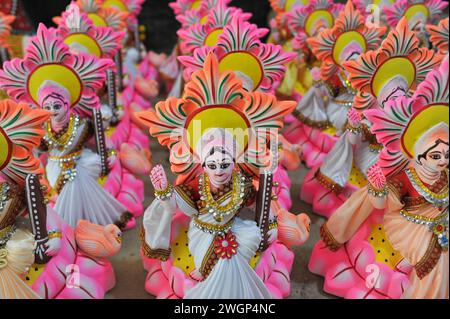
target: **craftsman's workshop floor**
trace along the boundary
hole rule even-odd
[[[314,299],[331,298],[333,297],[323,292],[323,279],[319,276],[310,273],[307,268],[308,261],[313,247],[319,238],[319,229],[325,220],[311,212],[311,207],[300,200],[299,197],[300,186],[306,173],[306,168],[303,167],[298,170],[293,172],[289,172],[292,182],[291,194],[293,202],[292,212],[296,214],[301,213],[307,213],[311,219],[311,235],[309,239],[303,246],[294,248],[295,258],[291,275],[292,291],[289,298],[297,299],[301,298]],[[145,291],[144,284],[146,273],[143,267],[139,252],[140,245],[139,238],[139,230],[142,224],[142,217],[139,217],[135,228],[124,233],[123,238],[123,245],[121,251],[115,256],[110,259],[113,265],[116,276],[116,287],[106,294],[106,298],[113,299],[121,299],[126,298],[137,299],[154,298]],[[168,162],[168,150],[164,149],[152,139],[151,144],[151,148],[153,159],[153,164],[162,163],[165,168],[170,180],[174,181],[174,176],[170,174]],[[145,201],[144,206],[147,208],[154,198],[150,181],[148,177],[143,177],[145,182]]]

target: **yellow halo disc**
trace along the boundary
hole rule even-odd
[[[316,27],[318,20],[321,20],[326,22],[325,28],[330,28],[333,24],[334,19],[331,13],[325,10],[316,10],[311,13],[307,18],[305,22],[305,30],[308,36],[313,36],[313,28]]]
[[[80,80],[75,72],[69,68],[65,66],[57,64],[48,64],[40,67],[35,70],[29,77],[27,85],[28,91],[32,98],[35,103],[38,104],[38,92],[42,84],[47,80],[52,81],[57,83],[63,87],[68,91],[70,95],[70,99],[71,107],[76,104],[79,100],[81,96],[82,88],[82,84]]]
[[[349,44],[354,41],[358,43],[362,48],[364,53],[366,50],[366,42],[365,38],[358,32],[356,31],[347,31],[349,32],[345,32],[339,36],[336,40],[334,45],[332,51],[334,62],[338,65],[340,65],[340,57],[342,52],[347,46]]]
[[[102,53],[101,49],[96,41],[90,37],[85,34],[77,33],[70,35],[64,39],[64,43],[70,46],[73,44],[77,44],[81,46],[86,49],[86,53],[87,52],[98,57],[99,58],[101,57]]]
[[[212,47],[216,45],[217,45],[219,37],[224,31],[223,28],[220,28],[213,30],[209,33],[205,39],[204,44],[204,45]]]
[[[199,9],[201,7],[202,1],[200,0],[198,0],[192,3],[194,4],[191,5],[191,9]]]
[[[415,157],[414,150],[414,146],[417,141],[424,133],[438,124],[443,122],[449,125],[449,104],[435,104],[427,107],[415,115],[408,125],[403,134],[401,140],[403,149],[406,155],[407,155],[411,158]]]
[[[374,96],[378,97],[380,93],[384,87],[390,80],[396,76],[401,76],[406,79],[408,84],[408,88],[410,88],[416,76],[416,70],[414,65],[408,58],[402,57],[397,57],[386,60],[379,66],[373,77],[371,88],[372,86],[372,92]]]
[[[96,27],[100,27],[107,26],[107,24],[104,19],[97,14],[93,13],[89,13],[88,16],[88,17],[93,23]]]
[[[226,55],[220,60],[219,65],[219,69],[221,73],[225,71],[239,71],[246,75],[253,81],[255,91],[258,88],[263,78],[263,70],[260,61],[248,52],[233,52]]]
[[[285,11],[290,11],[295,4],[300,4],[307,5],[309,2],[309,0],[287,0],[285,4]]]
[[[404,15],[407,19],[408,22],[412,20],[412,18],[419,14],[423,14],[423,15],[427,20],[429,16],[429,11],[427,7],[425,5],[421,4],[416,4],[411,6],[406,10],[406,11]],[[424,23],[427,21],[423,21]]]
[[[128,12],[128,9],[126,5],[120,0],[107,0],[103,3],[102,7],[105,8],[114,8],[120,10],[118,11],[123,11]]]
[[[12,143],[11,141],[6,134],[4,130],[0,127],[0,151],[1,149],[0,156],[0,170],[2,170],[9,162],[11,158],[12,154]]]
[[[192,152],[196,149],[198,143],[202,137],[209,129],[218,128],[222,128],[228,131],[234,138],[239,148],[237,154],[241,154],[246,149],[249,138],[249,128],[250,126],[245,116],[232,107],[225,105],[220,105],[216,106],[210,106],[201,108],[197,111],[190,115],[186,122],[186,140]]]

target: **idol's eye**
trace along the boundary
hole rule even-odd
[[[445,159],[449,159],[449,153],[446,153],[445,155]]]
[[[230,163],[222,163],[220,166],[221,169],[227,169],[230,165]]]
[[[440,160],[441,159],[441,155],[439,154],[434,154],[430,155],[430,158],[434,160]]]
[[[217,165],[212,163],[211,164],[207,164],[208,168],[212,170],[215,170],[217,167]]]
[[[61,109],[61,105],[59,104],[54,104],[53,108],[55,109],[53,110],[60,110]]]
[[[51,109],[49,105],[44,105],[44,109],[48,111],[50,111],[50,109]]]

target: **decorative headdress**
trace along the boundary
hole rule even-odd
[[[201,0],[176,0],[176,1],[169,3],[169,5],[172,9],[173,10],[175,15],[182,15],[191,10],[198,10],[202,7],[203,1]]]
[[[0,47],[7,47],[7,44],[6,39],[10,34],[11,30],[11,26],[15,19],[15,16],[11,15],[6,15],[0,11]]]
[[[381,37],[387,29],[384,27],[367,27],[363,17],[359,11],[355,9],[351,1],[348,1],[345,7],[345,10],[340,12],[338,17],[335,21],[333,28],[324,30],[316,37],[309,38],[307,41],[316,57],[321,61],[321,76],[323,80],[327,80],[339,72],[342,67],[343,62],[341,58],[342,53],[350,47],[355,46],[355,52],[360,54],[370,50],[377,49],[381,41]]]
[[[286,14],[293,10],[298,6],[303,5],[305,6],[309,4],[310,0],[269,0],[271,6],[273,10],[277,14],[276,18],[277,22],[282,23],[286,22]]]
[[[442,56],[429,49],[419,47],[419,40],[410,29],[405,17],[398,24],[396,28],[390,31],[378,50],[368,52],[361,54],[357,60],[349,61],[343,64],[345,69],[349,74],[349,80],[353,88],[358,91],[354,101],[354,107],[357,109],[364,109],[382,106],[387,101],[378,101],[379,94],[384,91],[386,86],[395,78],[401,78],[405,86],[405,96],[410,90],[414,90],[418,84],[424,80],[427,73],[434,69],[442,60]]]
[[[181,50],[184,54],[188,54],[192,52],[196,49],[205,46],[213,47],[217,44],[219,37],[223,32],[225,26],[230,23],[232,18],[235,13],[240,13],[243,17],[243,19],[248,20],[252,14],[244,13],[239,9],[231,7],[227,7],[227,0],[218,0],[216,6],[210,11],[204,24],[195,24],[187,29],[180,29],[177,33],[181,41],[180,46]]]
[[[112,8],[106,8],[102,7],[102,0],[77,0],[75,3],[79,8],[81,12],[85,12],[90,20],[91,20],[94,26],[99,27],[110,27],[117,31],[123,31],[127,27],[126,22],[128,16],[128,12],[122,11]],[[61,17],[56,17],[52,19],[58,26],[61,22]]]
[[[156,105],[155,111],[145,111],[136,114],[144,125],[150,128],[150,134],[158,139],[159,143],[168,147],[171,151],[170,159],[172,171],[178,174],[191,175],[199,172],[202,153],[197,147],[201,139],[213,129],[222,129],[228,131],[236,142],[237,149],[235,159],[238,165],[252,171],[260,167],[264,167],[270,164],[270,157],[265,157],[269,153],[267,147],[269,135],[266,130],[273,129],[281,129],[283,125],[283,117],[292,111],[296,103],[291,101],[278,102],[275,96],[257,92],[250,92],[245,91],[236,76],[230,71],[220,72],[217,57],[211,52],[207,57],[203,69],[195,72],[191,81],[186,84],[184,94],[181,99],[171,98]]]
[[[178,0],[175,2],[169,3],[169,5],[174,11],[177,20],[181,23],[183,28],[188,28],[193,25],[198,23],[203,24],[206,22],[208,14],[213,8],[217,6],[219,0]],[[232,0],[222,0],[226,6]]]
[[[435,24],[441,16],[443,10],[448,6],[448,2],[441,0],[400,0],[389,6],[385,6],[384,11],[386,15],[388,23],[394,28],[404,16],[407,20],[411,29],[415,28],[420,21],[424,24]]]
[[[105,71],[112,66],[112,61],[108,59],[99,59],[92,55],[87,55],[83,53],[76,55],[71,54],[68,46],[63,43],[61,38],[57,36],[55,29],[48,29],[41,23],[37,31],[37,35],[30,39],[23,59],[16,58],[4,63],[4,67],[0,74],[0,88],[6,90],[9,95],[18,101],[24,101],[39,106],[39,94],[46,85],[51,85],[55,83],[69,92],[70,105],[75,112],[89,116],[92,109],[99,107],[99,101],[96,92],[102,85],[105,80]]]
[[[307,5],[301,5],[297,6],[290,12],[286,14],[287,23],[291,33],[295,35],[294,42],[294,46],[299,49],[303,49],[306,48],[306,42],[307,38],[316,36],[319,29],[319,27],[332,28],[334,24],[334,21],[337,17],[339,13],[343,8],[343,4],[335,4],[331,1],[327,0],[313,0]]]
[[[438,49],[442,53],[444,54],[449,52],[449,18],[441,20],[437,26],[433,25],[427,25],[426,28],[427,31],[430,35],[430,40],[434,47]]]
[[[138,24],[137,17],[142,9],[142,5],[145,0],[104,0],[101,8],[108,9],[113,9],[118,11],[127,13],[128,15],[127,19],[127,23],[130,28]]]
[[[186,73],[189,78],[195,70],[203,69],[203,64],[209,51],[214,50],[219,60],[219,68],[221,72],[228,71],[232,71],[240,77],[246,79],[249,83],[243,86],[249,91],[260,90],[266,92],[274,90],[274,82],[282,80],[285,70],[283,64],[287,63],[295,58],[296,54],[292,53],[286,53],[282,50],[281,46],[261,43],[259,39],[267,33],[268,29],[261,29],[256,26],[245,21],[241,14],[235,13],[230,24],[225,27],[216,46],[212,48],[205,47],[195,50],[193,56],[184,56],[179,58],[182,63],[186,66]]]
[[[412,160],[416,156],[415,152],[416,144],[424,135],[429,136],[440,132],[448,140],[449,110],[449,56],[447,55],[439,68],[429,73],[411,98],[401,97],[387,103],[384,109],[368,110],[364,112],[365,116],[372,122],[372,132],[376,135],[377,139],[384,147],[380,154],[379,163],[384,172],[386,176],[398,173],[409,166]]]
[[[75,25],[72,25],[73,21],[71,21],[70,12],[63,12],[60,23],[57,30],[64,43],[70,47],[72,52],[82,52],[94,55],[99,58],[113,58],[114,56],[121,47],[121,42],[125,34],[121,32],[114,31],[114,29],[109,27],[95,27],[85,12],[80,13],[79,20]]]
[[[25,103],[17,103],[11,100],[7,99],[0,101],[0,174],[20,185],[24,184],[25,179],[28,174],[42,174],[43,170],[38,159],[33,156],[33,148],[39,146],[40,142],[45,133],[43,125],[48,118],[50,114],[46,111],[39,109],[32,109]]]

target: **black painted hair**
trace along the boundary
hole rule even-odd
[[[55,92],[53,92],[44,98],[42,103],[45,103],[46,100],[51,97],[59,100],[66,105],[67,105],[67,103],[62,95]]]
[[[231,157],[232,158],[234,163],[235,163],[235,160],[233,156],[226,150],[222,147],[218,146],[213,146],[215,147],[212,147],[208,154],[208,156],[210,156],[217,152],[219,152],[223,154],[225,154]],[[205,167],[206,163],[206,158],[205,160],[202,164],[202,167]]]

